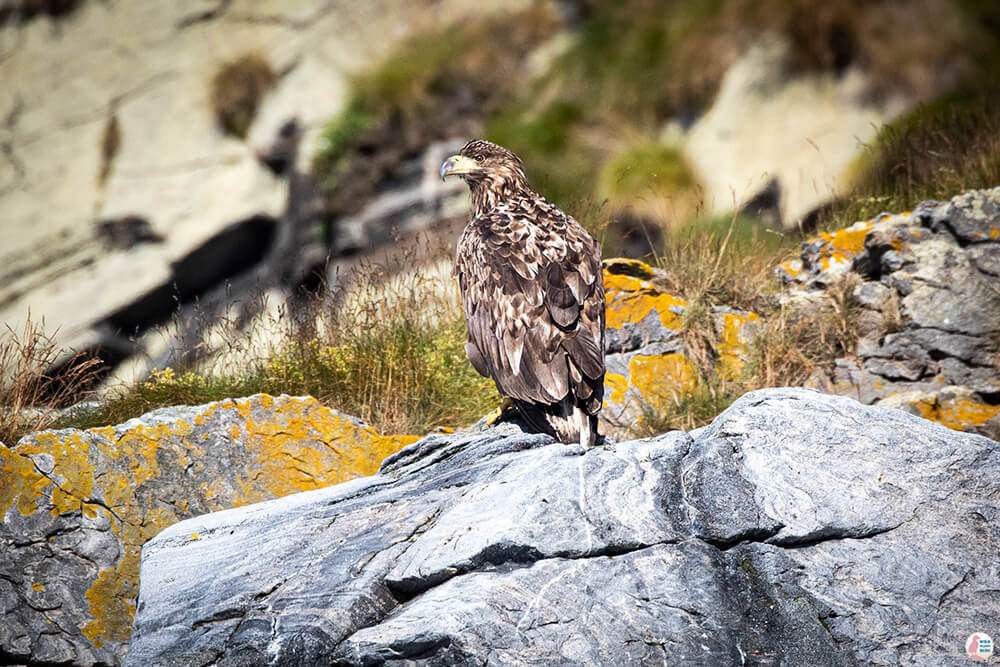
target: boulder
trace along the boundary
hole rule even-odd
[[[670,664],[951,665],[963,659],[965,640],[972,632],[988,632],[1000,616],[997,546],[1000,541],[1000,442],[947,429],[898,410],[863,405],[851,399],[802,389],[769,389],[746,394],[705,428],[590,449],[553,443],[547,436],[522,434],[511,426],[483,434],[431,435],[384,461],[378,475],[276,500],[188,519],[161,532],[143,547],[139,599],[127,665],[474,664]]]
[[[903,408],[954,428],[1000,436],[1000,292],[994,267],[1000,260],[1000,188],[965,192],[948,202],[924,201],[911,212],[881,216],[805,242],[800,259],[785,263],[778,270],[779,278],[790,286],[789,298],[820,297],[833,285],[853,283],[853,302],[859,309],[859,338],[855,356],[836,360],[831,372],[815,375],[813,384],[822,389],[852,396],[866,403],[880,403]]]
[[[847,188],[845,173],[863,145],[876,137],[878,127],[915,104],[913,99],[897,99],[891,104],[872,104],[865,91],[872,85],[867,73],[852,67],[839,77],[832,72],[802,74],[789,67],[788,45],[783,39],[762,40],[749,49],[728,68],[711,107],[698,118],[683,137],[683,152],[704,188],[704,212],[716,215],[727,214],[735,207],[792,230],[815,211],[835,200]]]
[[[413,436],[382,436],[362,423],[320,405],[312,398],[257,396],[194,407],[163,408],[118,426],[83,431],[72,429],[34,433],[11,447],[0,444],[0,604],[4,620],[0,625],[0,657],[41,664],[120,665],[130,634],[138,583],[140,548],[149,538],[180,519],[317,488],[375,472],[381,460],[417,438]]]

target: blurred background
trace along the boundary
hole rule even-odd
[[[776,263],[795,252],[806,235],[1000,182],[1000,3],[990,0],[791,0],[595,1],[331,0],[0,0],[0,370],[3,405],[59,407],[100,396],[105,423],[173,402],[196,402],[262,391],[311,395],[397,432],[468,424],[497,402],[492,386],[477,376],[463,357],[464,326],[449,273],[454,243],[469,213],[465,184],[438,180],[438,166],[470,138],[484,136],[518,152],[536,189],[585,224],[603,246],[604,256],[642,258],[674,275],[678,291],[705,257],[695,251],[727,238],[725,264],[756,258],[752,298],[768,292]],[[754,299],[719,287],[710,294],[716,302],[755,308]]]

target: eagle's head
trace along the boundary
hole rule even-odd
[[[529,189],[522,162],[518,156],[508,149],[488,141],[477,139],[468,142],[459,153],[448,158],[441,166],[440,174],[443,179],[450,175],[457,175],[464,179],[471,189],[475,207],[479,210],[488,209],[500,201]]]

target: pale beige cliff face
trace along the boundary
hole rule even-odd
[[[0,321],[18,327],[30,308],[33,321],[44,319],[48,331],[57,329],[62,343],[82,346],[95,340],[91,325],[169,279],[171,264],[232,223],[254,215],[281,216],[288,188],[256,162],[253,149],[271,140],[280,124],[296,115],[307,127],[300,163],[307,164],[320,127],[344,105],[349,75],[370,66],[411,30],[483,12],[478,3],[456,0],[444,2],[389,0],[337,3],[319,0],[204,2],[135,2],[84,2],[78,11],[56,22],[43,16],[21,27],[8,24],[0,28],[0,247]],[[210,107],[209,82],[220,66],[251,51],[265,56],[279,75],[244,142],[222,134]],[[145,218],[164,241],[109,252],[94,235],[98,220],[134,214]],[[102,136],[113,113],[119,124],[122,142],[104,184],[100,183]],[[504,6],[511,10],[528,3],[518,1]]]
[[[866,144],[874,138],[879,126],[914,103],[910,100],[896,99],[877,107],[864,103],[861,96],[866,84],[864,74],[851,70],[839,79],[830,74],[791,77],[784,72],[782,43],[776,42],[755,45],[728,70],[712,108],[698,120],[683,139],[683,150],[705,188],[705,205],[708,213],[725,213],[761,192],[772,179],[777,179],[781,189],[780,210],[784,227],[795,227],[802,218],[843,191],[845,170]]]

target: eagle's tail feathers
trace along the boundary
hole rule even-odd
[[[600,437],[597,426],[597,417],[591,414],[570,395],[558,403],[549,405],[514,399],[514,403],[520,415],[530,430],[548,434],[563,443],[569,444],[578,442],[586,447],[596,445]]]

